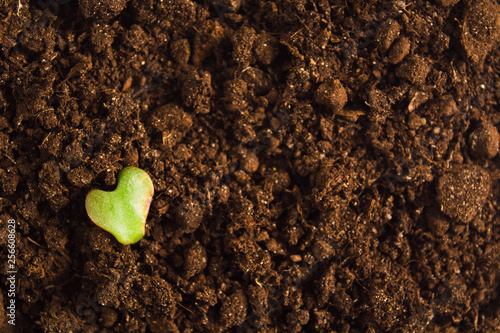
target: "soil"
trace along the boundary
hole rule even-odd
[[[362,1],[152,0],[1,0],[0,5],[0,196],[2,279],[10,278],[8,221],[15,220],[15,297],[9,294],[10,282],[1,285],[0,331],[5,332],[500,332],[500,167],[499,145],[500,107],[500,6],[497,0]],[[91,222],[83,206],[86,194],[93,188],[113,190],[118,172],[125,166],[139,166],[153,178],[155,190],[143,240],[126,247]],[[15,300],[15,327],[8,305]]]

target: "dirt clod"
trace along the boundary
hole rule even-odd
[[[406,58],[405,62],[398,67],[396,71],[396,75],[400,77],[405,79],[414,84],[421,85],[425,83],[426,78],[429,73],[431,69],[430,64],[422,57],[417,55],[413,55]]]
[[[182,231],[190,233],[195,231],[201,223],[203,219],[203,211],[198,201],[196,200],[185,200],[177,206],[176,211],[175,209],[177,223],[178,223]]]
[[[90,0],[79,0],[80,9],[81,9],[84,16],[89,19],[93,19],[98,18],[106,21],[116,16],[126,7],[127,1],[125,0],[120,0],[116,1],[112,0],[105,0],[97,2]]]
[[[102,323],[104,327],[109,328],[113,326],[116,322],[118,318],[118,313],[115,309],[107,307],[103,307],[101,318]]]
[[[199,273],[206,267],[207,263],[207,255],[205,249],[201,244],[197,242],[197,243],[187,250],[185,256],[184,273],[187,279],[188,279],[195,275]]]
[[[467,1],[461,37],[461,41],[467,56],[475,63],[482,64],[486,56],[490,51],[500,40],[500,6],[496,1],[488,0],[481,0],[479,1]]]
[[[447,7],[452,6],[458,3],[461,0],[436,0],[437,3],[443,6]]]
[[[500,140],[500,135],[498,131],[495,126],[488,122],[483,122],[469,135],[469,146],[473,155],[479,158],[483,158],[490,159],[496,156],[498,152],[499,148]]]
[[[389,60],[392,64],[397,64],[401,62],[410,52],[411,44],[409,39],[405,37],[401,37],[395,42],[391,48],[388,56]]]
[[[223,300],[220,312],[220,319],[224,327],[228,328],[233,327],[239,325],[243,323],[246,317],[247,311],[247,299],[243,291],[239,290],[231,294],[224,300]]]
[[[348,101],[347,93],[341,82],[339,80],[335,80],[331,83],[324,83],[319,86],[316,91],[315,96],[315,102],[328,107],[335,111],[340,111]]]
[[[259,160],[257,156],[254,152],[248,151],[245,149],[240,152],[240,158],[241,168],[245,171],[249,173],[253,173],[257,171],[259,166]]]
[[[432,207],[427,210],[425,216],[427,221],[427,225],[431,231],[435,236],[441,237],[447,232],[450,223],[448,218],[441,213],[438,209]]]
[[[379,48],[382,53],[385,53],[390,48],[394,41],[398,38],[400,33],[401,27],[398,22],[392,19],[389,19],[381,24],[379,33],[375,40],[379,44]]]
[[[484,170],[477,166],[472,165],[465,167],[454,167],[449,170],[439,179],[437,187],[437,199],[443,212],[452,218],[465,222],[470,222],[481,210],[490,192],[491,182],[489,174]]]

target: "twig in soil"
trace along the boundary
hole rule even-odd
[[[184,309],[189,312],[193,315],[195,315],[194,312],[184,306],[180,303],[176,301],[175,302],[175,303]]]
[[[48,249],[48,247],[43,246],[39,244],[33,240],[29,237],[27,237],[28,240],[38,246],[45,249]]]
[[[18,0],[17,17],[18,15],[19,17],[19,14],[20,10],[23,6],[21,2],[21,0]]]

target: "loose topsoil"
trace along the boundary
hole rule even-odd
[[[499,146],[500,106],[500,6],[497,0],[370,1],[244,0],[0,0],[0,229],[2,272],[0,322],[2,332],[500,332],[500,165]],[[155,192],[142,241],[125,247],[90,221],[84,207],[85,195],[93,188],[114,190],[117,173],[125,166],[139,166],[153,178]],[[9,294],[8,240],[8,220],[15,219],[15,296]],[[15,300],[15,327],[8,305]]]

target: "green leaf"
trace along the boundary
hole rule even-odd
[[[126,167],[119,172],[118,177],[118,184],[116,190],[110,192],[99,190],[93,190],[88,193],[85,204],[88,216],[96,225],[109,232],[121,243],[125,245],[136,243],[143,238],[145,231],[145,223],[154,192],[153,182],[147,173],[141,169],[134,167]]]

